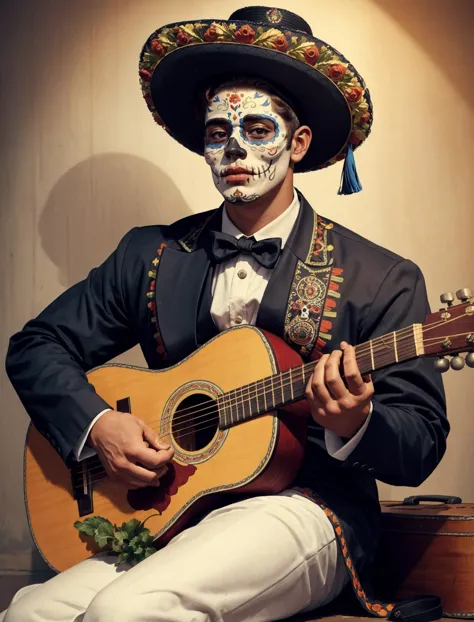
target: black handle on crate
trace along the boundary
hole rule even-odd
[[[438,502],[446,504],[458,504],[462,503],[462,498],[454,496],[432,495],[418,495],[416,496],[411,496],[404,499],[403,505],[418,505],[421,501],[434,502]]]

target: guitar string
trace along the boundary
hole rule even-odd
[[[289,378],[290,374],[290,370],[280,373],[280,385],[275,387],[271,376],[269,385],[268,381],[263,382],[262,387],[258,387],[254,394],[247,388],[247,394],[244,393],[245,388],[239,390],[241,394],[240,396],[235,395],[235,399],[230,398],[222,403],[223,409],[237,405],[241,405],[245,410],[245,401],[266,396],[269,391],[280,390],[284,389],[291,385],[302,380],[305,374],[303,368],[293,368],[291,371],[291,378]],[[215,419],[220,414],[218,401],[212,399],[205,402],[206,404],[210,402],[212,407],[199,408],[194,411],[194,415],[201,413],[200,416],[194,416],[191,425],[187,424],[179,428],[174,428],[173,433],[177,433],[193,427],[194,429],[191,433],[196,432],[203,428],[195,427],[195,422],[206,418],[208,414],[213,414],[210,419]],[[316,362],[309,362],[302,367],[306,368],[315,366]],[[461,333],[457,335],[451,335],[452,337],[468,335],[470,333]],[[437,341],[439,338],[430,338],[425,341]],[[174,422],[185,417],[173,417]],[[407,350],[406,349],[399,351],[402,356]],[[291,382],[282,382],[288,378]],[[152,421],[147,424],[151,426]],[[200,423],[207,423],[206,420]],[[230,421],[233,423],[232,416]],[[161,420],[157,419],[155,422]]]
[[[192,418],[191,425],[187,424],[181,427],[176,428],[171,432],[175,434],[193,428],[189,433],[194,433],[204,429],[199,423],[196,428],[196,422],[205,423],[211,420],[218,420],[221,414],[217,400],[210,400],[212,403],[212,408],[198,409],[194,412],[202,414]],[[223,407],[233,406],[237,404],[243,406],[245,416],[245,401],[257,398],[261,398],[267,395],[269,389],[274,390],[275,386],[269,387],[268,384],[264,387],[263,395],[262,392],[253,394],[249,390],[246,396],[244,393],[238,397],[236,402],[229,401],[222,404]],[[276,387],[279,390],[284,389],[293,384],[303,379],[303,373],[298,370],[289,378],[290,382],[281,382],[280,386]],[[288,374],[288,372],[282,372],[282,381],[284,374]],[[467,335],[467,333],[456,335],[457,336]],[[231,423],[234,423],[232,417],[231,418]],[[208,416],[212,411],[212,414],[209,418]],[[436,338],[431,338],[431,340],[436,340]],[[187,434],[182,434],[183,438]],[[312,363],[307,364],[312,366]],[[269,409],[269,412],[274,409]]]
[[[390,348],[387,348],[387,344],[383,342],[392,335],[395,334],[392,332],[372,340],[372,352],[374,355],[382,350],[390,351]],[[297,377],[300,373],[302,378],[304,372],[303,369],[309,367],[314,364],[315,367],[316,362],[312,361],[304,365],[282,373],[280,376],[284,374],[293,373],[292,382],[301,380],[302,379]],[[428,332],[428,331],[451,322],[452,322],[457,320],[465,316],[461,315],[447,320],[441,320],[425,326],[422,326],[422,333]],[[405,339],[409,336],[411,337],[415,335],[413,325],[410,326],[395,332],[397,333],[397,338],[404,334],[406,335],[403,339]],[[253,396],[251,395],[248,389],[248,395],[243,396],[243,395],[240,396],[240,402],[238,397],[237,400],[234,404],[229,399],[229,403],[226,403],[225,406],[232,406],[238,403],[242,403],[242,398],[251,400]],[[366,345],[365,351],[358,351],[356,355],[362,358],[371,354],[370,342],[367,342],[368,345]],[[97,465],[96,467],[92,467],[89,471],[89,475],[95,471],[99,470],[103,470],[103,465]],[[178,413],[182,413],[189,409],[190,414],[194,407],[188,407],[184,409],[177,410],[175,414]],[[470,333],[469,332],[456,335],[448,335],[445,337],[466,336]],[[214,427],[214,425],[210,426],[206,426],[205,428],[197,428],[193,431],[189,433],[191,433],[212,427]],[[439,341],[440,338],[432,338],[424,340],[424,344],[427,341]],[[199,409],[201,410],[195,411],[195,415],[198,412],[207,412],[206,409]],[[270,376],[271,385],[270,390],[273,391],[273,381]],[[264,386],[264,394],[266,395],[268,386]],[[378,349],[376,348],[379,346],[379,342],[382,342],[383,347]],[[212,402],[213,408],[216,402],[212,399],[207,401]],[[245,390],[245,386],[239,389],[241,393]],[[262,379],[262,381],[256,381],[259,382],[268,382],[268,379]],[[401,354],[400,348],[397,348],[398,353]],[[203,418],[203,414],[201,417],[198,417],[194,420]],[[214,408],[210,409],[207,409],[208,412],[215,409]],[[282,384],[282,388],[289,385]],[[160,420],[158,419],[149,423],[155,422]],[[185,416],[180,418],[187,418]],[[409,335],[405,334],[409,332]],[[374,349],[374,343],[376,347]],[[181,428],[182,430],[187,428]],[[236,392],[235,388],[233,391]],[[179,419],[180,417],[175,418]]]
[[[417,333],[414,329],[414,325],[398,331],[393,331],[380,337],[365,342],[359,346],[355,346],[358,348],[363,347],[359,350],[362,352],[370,351],[373,347],[374,342],[379,342],[381,341],[384,348],[388,347],[385,341],[392,338],[395,332],[398,339],[401,334],[405,338],[409,336],[417,337]],[[462,315],[460,315],[446,320],[439,320],[425,326],[421,324],[421,330],[422,334],[461,319],[466,317]],[[390,345],[389,343],[390,348],[395,349]]]
[[[383,347],[387,347],[386,340],[393,337],[394,333],[396,333],[397,338],[402,335],[404,339],[408,336],[416,336],[416,332],[414,332],[414,324],[398,331],[393,331],[372,340],[365,342],[359,346],[355,346],[359,349],[362,345],[361,352],[370,351],[373,347],[374,343],[382,342]],[[463,315],[459,315],[445,320],[438,320],[426,325],[421,325],[421,331],[423,334],[430,331],[458,320],[466,317]]]
[[[207,408],[195,410],[196,406],[190,406],[185,408],[176,410],[175,413],[174,421],[181,419],[187,419],[191,413],[194,415],[201,412]],[[411,334],[397,342],[397,352],[399,356],[403,356],[412,346],[416,347],[415,341],[406,343],[407,339],[413,337],[413,332],[410,331]],[[372,351],[369,349],[361,353],[357,352],[356,358],[363,358],[367,356],[372,356],[380,358],[381,353],[391,353],[393,349],[385,347],[380,347]],[[265,383],[272,382],[271,378],[280,375],[277,374],[248,384],[228,392],[249,390],[249,386],[261,383]],[[317,362],[311,360],[311,362],[292,368],[291,374],[303,373],[308,370],[311,366],[315,366]],[[211,398],[201,403],[201,405],[209,403],[209,407],[215,401]],[[424,343],[434,340],[437,342],[438,338],[429,338],[424,340]],[[160,421],[160,418],[149,421],[148,425]],[[225,406],[230,406],[235,405],[230,400]],[[256,394],[260,391],[260,387],[255,386],[255,390]],[[289,370],[283,372],[283,374],[290,374]],[[460,335],[450,335],[451,338]]]
[[[206,401],[205,404],[211,404],[203,408],[198,408],[191,412],[185,417],[172,417],[173,423],[186,418],[185,426],[175,427],[172,431],[173,434],[177,434],[191,428],[190,434],[201,430],[200,424],[219,418],[221,405],[222,410],[237,405],[245,407],[245,402],[254,399],[261,400],[268,396],[270,392],[276,390],[281,391],[302,380],[305,374],[301,368],[293,368],[291,380],[289,377],[289,370],[280,374],[281,380],[276,388],[273,382],[263,382],[261,389],[254,392],[248,390],[246,394],[244,390],[240,391],[241,395],[225,400],[219,405],[218,400],[212,399]],[[157,422],[161,423],[164,419],[158,419],[147,423],[153,429],[156,429],[151,424]],[[307,368],[313,366],[316,362],[310,362],[303,367]],[[225,394],[217,398],[224,398]],[[191,421],[188,420],[191,415],[192,417]],[[200,423],[196,428],[196,422]],[[284,383],[283,380],[290,380]],[[175,414],[181,411],[177,410]]]
[[[390,344],[386,343],[387,338],[391,338],[394,332],[392,332],[367,342],[364,350],[364,343],[356,347],[356,357],[362,358],[367,355],[374,356],[378,355],[382,352],[388,350],[391,352],[395,348]],[[405,347],[403,343],[408,338],[415,338],[413,325],[395,332],[397,333],[397,353],[400,354],[401,348]],[[192,414],[196,414],[203,411],[203,409],[195,411],[195,405],[176,410],[175,413],[174,422],[181,418],[186,419]],[[458,316],[449,320],[440,320],[422,327],[422,332],[427,332],[444,324],[457,320],[464,316]],[[209,405],[208,409],[212,409],[215,400],[211,398],[200,403]],[[160,418],[148,422],[148,426],[161,420]],[[244,385],[237,390],[243,390],[250,385]],[[261,382],[268,381],[268,377],[255,382]],[[310,366],[313,362],[313,361],[300,367]],[[300,369],[296,366],[293,370]],[[230,407],[235,404],[229,403]],[[259,391],[258,386],[255,391]],[[369,344],[372,343],[372,348]]]
[[[393,332],[375,339],[372,342],[377,342],[374,348],[367,347],[365,350],[356,350],[356,358],[362,358],[373,354],[374,358],[382,353],[387,351],[392,352],[394,349],[392,345],[384,343],[387,337],[393,335]],[[413,326],[399,331],[407,333],[401,337],[397,341],[397,353],[400,354],[407,344],[403,343],[408,339],[414,337]],[[192,411],[195,414],[201,411],[194,411],[195,406],[190,406],[185,408],[176,410],[175,414],[183,415],[183,418],[187,418]],[[434,323],[423,329],[424,333],[437,327],[442,324],[446,324],[446,321],[442,321],[438,324]],[[292,368],[293,372],[305,366],[310,366],[316,362],[312,361],[299,367]],[[269,377],[256,381],[258,382],[268,381]],[[211,398],[202,403],[212,402],[215,401]],[[237,390],[244,389],[250,385],[244,385]],[[156,419],[149,422],[149,424],[160,420]],[[459,319],[460,315],[458,318],[453,318],[450,322]],[[180,419],[179,415],[175,420]],[[378,343],[382,340],[382,344]],[[290,373],[288,371],[282,373]],[[436,340],[436,338],[430,338]],[[182,413],[188,413],[185,415]]]
[[[204,418],[205,420],[200,422],[201,424],[213,420],[217,423],[219,422],[220,414],[217,402],[213,400],[213,406],[214,416],[208,417],[201,414],[201,416],[193,418],[191,425],[186,425],[183,427],[172,430],[162,436],[162,440],[169,440],[168,435],[171,434],[177,434],[178,432],[182,432],[188,429],[191,431],[186,434],[181,434],[182,438],[189,435],[215,426],[216,425],[202,427],[201,425],[195,426],[195,422]],[[303,375],[299,378],[297,378],[295,373],[295,378],[292,378],[293,382],[283,383],[278,387],[278,390],[288,387],[291,384],[302,379]],[[88,472],[90,474],[96,474],[98,470],[103,470],[103,465],[98,465],[90,468]],[[249,394],[241,396],[239,404],[241,404],[246,400],[250,400],[253,396]],[[452,335],[455,336],[462,336],[470,333],[463,333],[458,335]],[[271,409],[267,412],[271,412],[275,409]],[[431,340],[435,340],[438,338],[431,338]],[[268,392],[265,389],[265,394]],[[267,386],[266,389],[271,388]],[[310,366],[313,363],[309,363]],[[215,407],[217,404],[217,410]],[[199,410],[195,412],[200,412]]]
[[[280,389],[285,388],[288,384],[292,384],[304,377],[304,371],[313,366],[315,367],[317,362],[312,361],[300,367],[280,373],[280,386],[276,388]],[[391,348],[387,348],[385,341],[390,334],[394,335],[395,331],[370,341],[364,351],[356,351],[356,355],[362,358],[369,355],[373,356],[382,350],[389,351],[391,352]],[[243,400],[249,400],[254,397],[250,392],[250,385],[244,386],[238,389],[241,393],[240,397],[235,396],[235,402],[232,402],[232,397],[227,404],[224,401],[224,407],[234,406],[235,404],[244,403]],[[464,316],[457,316],[457,317],[447,320],[438,321],[426,326],[422,326],[422,333],[427,332],[441,325],[445,325],[450,322],[454,321]],[[406,339],[408,336],[415,337],[413,325],[397,332],[396,336],[399,338],[401,334],[406,334],[406,336],[400,340]],[[204,402],[206,404],[211,402],[212,406],[194,411],[194,414],[201,413],[209,413],[211,411],[215,411],[215,401],[211,399]],[[265,397],[269,386],[265,386],[269,379],[271,386],[269,390],[274,391],[273,382],[273,378],[271,377],[268,379],[263,379],[259,381],[263,383],[264,395]],[[182,413],[188,410],[190,415],[194,407],[189,407],[185,409],[178,410],[174,413],[181,413],[181,417],[175,417],[174,420],[186,418]],[[283,374],[290,374],[290,383],[285,384],[281,382],[283,379]],[[98,469],[103,469],[102,465],[90,469],[89,474]],[[179,428],[174,431],[174,433],[185,430],[190,425]],[[191,433],[205,429],[208,427],[214,427],[215,425],[204,428],[195,428]],[[403,355],[403,348],[397,348],[397,353]],[[204,415],[202,415],[193,419],[193,426],[195,421],[204,417]],[[433,338],[423,341],[438,341],[440,338]],[[260,387],[256,387],[255,397],[257,397]],[[379,342],[382,342],[382,347],[377,349]],[[217,421],[219,417],[219,408],[217,408]],[[244,395],[244,391],[247,387],[247,395]],[[148,425],[159,420],[158,419],[148,423]],[[450,335],[450,337],[461,336],[461,335]],[[374,352],[374,342],[376,347]],[[235,388],[232,392],[236,393]],[[293,378],[291,377],[292,373],[294,374]],[[372,343],[372,347],[370,347],[370,343]],[[186,434],[181,435],[186,437]],[[466,332],[463,336],[468,334]]]
[[[107,474],[102,464],[92,468],[88,472],[88,476],[94,475],[88,480],[87,484],[93,485],[98,483],[107,479]],[[182,434],[181,438],[190,434],[208,429],[215,428],[215,424],[211,425],[199,426],[192,430],[186,434]],[[172,431],[171,431],[161,436],[162,440],[170,440]],[[77,484],[74,488],[77,490],[83,489],[83,486]],[[218,426],[219,420],[219,416],[214,417]],[[203,423],[207,423],[211,418],[207,418]]]

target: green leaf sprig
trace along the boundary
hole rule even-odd
[[[154,538],[150,534],[150,530],[144,527],[145,522],[150,518],[158,514],[153,514],[141,522],[134,518],[124,523],[119,527],[103,517],[97,516],[93,516],[81,521],[76,521],[73,526],[82,534],[93,537],[100,548],[118,556],[115,566],[117,566],[123,563],[128,563],[134,566],[154,553],[156,549],[153,545]]]

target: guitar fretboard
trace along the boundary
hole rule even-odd
[[[304,397],[306,386],[317,363],[313,361],[301,366],[270,376],[228,392],[219,397],[218,402],[220,427],[225,428],[278,409]],[[366,374],[385,367],[391,364],[417,357],[423,354],[422,324],[415,324],[410,327],[399,330],[360,344],[355,347],[357,363],[362,374]]]

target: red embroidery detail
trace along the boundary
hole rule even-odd
[[[322,320],[321,323],[321,332],[324,333],[329,333],[332,327],[332,322],[331,322],[327,320]]]
[[[152,262],[152,267],[148,274],[151,279],[147,293],[147,297],[149,300],[147,305],[150,311],[154,338],[156,343],[156,350],[163,360],[167,360],[168,357],[164,346],[158,324],[156,309],[156,301],[155,297],[156,289],[156,279],[157,271],[162,253],[167,244],[163,242],[160,246],[155,257]]]
[[[361,584],[355,568],[343,534],[343,530],[338,518],[331,509],[326,506],[322,499],[309,488],[304,488],[296,486],[292,488],[320,506],[333,525],[348,572],[350,576],[353,589],[361,604],[367,611],[378,617],[387,617],[389,612],[396,606],[392,603],[386,603],[373,599],[369,599]]]
[[[325,222],[322,218],[318,216],[317,221],[316,234],[313,240],[313,245],[311,255],[311,262],[314,263],[315,258],[319,258],[326,263],[327,259],[326,253],[327,249],[327,230],[332,228],[332,224]]]

